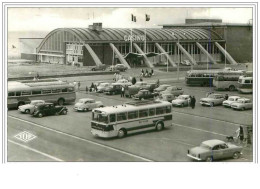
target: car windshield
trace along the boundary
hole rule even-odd
[[[230,101],[234,101],[234,99],[235,98],[231,97],[227,99]]]
[[[201,143],[200,147],[207,148],[207,149],[211,149],[211,147],[203,143]]]
[[[35,105],[42,102],[39,101],[33,101],[29,104],[34,105]]]
[[[108,123],[108,115],[107,115],[103,113],[98,112],[94,112],[93,115],[93,120],[98,122],[107,123]]]
[[[177,99],[181,99],[185,100],[185,96],[178,96]]]
[[[215,98],[215,95],[212,94],[207,97],[209,98]]]

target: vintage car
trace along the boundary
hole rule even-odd
[[[246,98],[241,98],[237,100],[238,101],[231,104],[231,108],[235,110],[242,110],[251,109],[253,108],[253,104],[251,100]]]
[[[108,87],[104,89],[104,93],[108,95],[111,95],[114,94],[112,95],[119,94],[121,93],[122,85],[117,83],[112,83],[112,84],[108,86]]]
[[[173,99],[174,101],[175,97],[173,94],[162,94],[158,96],[159,98],[159,100],[165,101],[172,102]]]
[[[98,65],[91,68],[91,71],[102,71],[106,70],[106,65],[104,64],[100,65]]]
[[[172,85],[163,84],[161,85],[153,90],[155,91],[153,92],[158,92],[159,93],[166,90],[167,88],[171,86]]]
[[[172,105],[175,106],[180,106],[181,107],[188,106],[190,102],[190,96],[188,95],[182,95],[178,96],[175,100],[172,100]]]
[[[224,95],[220,94],[210,94],[209,96],[205,98],[201,98],[200,100],[200,104],[203,105],[210,106],[212,107],[216,105],[222,105],[222,104],[225,99]]]
[[[223,101],[222,105],[225,107],[231,107],[231,104],[235,102],[238,102],[236,101],[242,97],[236,96],[230,96],[228,99],[228,100]]]
[[[110,83],[102,83],[98,86],[97,87],[97,91],[95,92],[102,93],[103,93],[105,89],[111,85]]]
[[[202,142],[200,146],[192,148],[188,150],[187,156],[195,160],[200,161],[211,161],[220,159],[231,158],[237,159],[241,156],[243,148],[241,146],[237,146],[233,144],[229,143],[226,143],[223,141],[215,139],[211,140],[209,140]]]
[[[141,82],[136,82],[136,84],[134,85],[129,86],[125,91],[125,96],[127,97],[131,97],[131,96],[136,94],[138,93],[140,89],[145,89],[150,91],[153,92],[153,90],[157,87],[158,87],[156,83],[150,83],[148,84],[147,82],[139,81]]]
[[[144,89],[141,90],[135,95],[132,97],[136,100],[141,100],[154,98],[158,96],[158,93],[153,93],[148,90]]]
[[[54,104],[52,103],[47,103],[43,104],[40,104],[35,106],[34,111],[30,113],[34,116],[40,118],[44,116],[55,115],[66,115],[68,111],[68,109],[64,106],[54,106]]]
[[[191,64],[189,60],[185,60],[179,63],[181,63],[181,64],[186,66],[190,66]]]
[[[33,112],[34,109],[36,105],[43,104],[46,102],[43,100],[33,100],[29,103],[31,104],[28,104],[22,105],[18,107],[18,111],[20,111],[22,113],[27,113],[27,114],[31,112]]]
[[[118,79],[120,80],[116,81],[116,83],[121,85],[124,86],[129,86],[133,84],[126,79]]]
[[[98,86],[97,87],[102,83],[108,83],[105,81],[98,81],[94,82],[94,85]]]
[[[81,98],[83,99],[79,99],[79,100],[74,106],[74,110],[79,111],[87,111],[91,110],[95,108],[103,107],[103,103],[100,101],[95,101],[94,99],[86,98]]]
[[[127,70],[128,68],[123,64],[117,64],[115,65],[113,67],[113,65],[109,67],[109,70],[112,71],[122,71],[123,72]]]
[[[160,94],[173,94],[174,96],[178,96],[183,94],[184,91],[182,90],[183,89],[175,86],[170,86],[172,87],[168,87],[165,91],[160,92]]]

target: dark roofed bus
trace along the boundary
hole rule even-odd
[[[15,108],[17,108],[22,105],[29,103],[33,100],[43,100],[46,102],[51,102],[56,104],[63,105],[64,103],[68,103],[75,102],[76,97],[75,88],[72,84],[58,80],[52,79],[44,79],[46,80],[28,81],[30,80],[22,81],[9,81],[8,84],[8,96],[7,103],[8,109]]]

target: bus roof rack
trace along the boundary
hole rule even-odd
[[[143,101],[135,101],[127,102],[124,104],[136,106],[148,105],[149,104],[160,103],[160,101],[156,100],[145,100]]]

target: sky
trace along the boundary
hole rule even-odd
[[[8,31],[50,31],[57,28],[76,27],[81,27],[86,28],[94,22],[102,22],[104,27],[119,28],[160,27],[157,25],[168,24],[175,24],[184,23],[186,18],[207,18],[222,19],[223,22],[230,23],[248,23],[250,19],[252,19],[252,8],[20,8],[12,8],[8,7]],[[131,22],[131,14],[134,14],[137,18],[137,23]],[[151,18],[150,21],[145,23],[145,14],[149,14]]]

